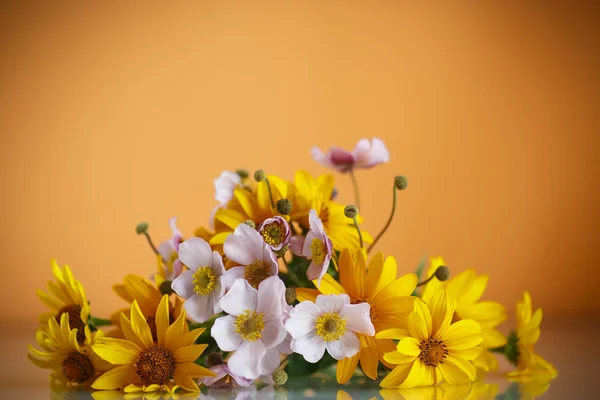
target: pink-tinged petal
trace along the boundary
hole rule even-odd
[[[292,338],[296,339],[306,335],[316,329],[316,319],[324,312],[317,307],[315,303],[308,301],[303,301],[294,307],[294,309],[290,311],[290,316],[285,323],[285,327],[292,337]]]
[[[187,266],[190,270],[195,271],[199,268],[211,265],[212,257],[212,250],[206,241],[197,237],[192,237],[179,245],[179,258],[183,264]]]
[[[278,265],[277,258],[273,252],[268,245],[264,244],[262,251],[261,257],[259,259],[269,264],[269,275],[277,275],[278,273]]]
[[[343,307],[339,314],[342,319],[346,320],[347,325],[346,325],[349,330],[355,332],[370,336],[375,336],[375,329],[370,317],[370,305],[367,303],[360,303],[358,304],[348,304]]]
[[[313,242],[315,239],[320,240],[315,233],[311,230],[307,233],[304,243],[302,252],[303,252],[304,257],[310,258],[312,257],[312,253],[311,246]]]
[[[269,321],[265,322],[261,340],[267,349],[275,347],[282,342],[285,338],[287,334],[281,319],[276,319]]]
[[[337,147],[332,147],[328,155],[330,160],[332,164],[341,169],[348,169],[352,168],[355,163],[355,158],[353,154],[347,151]]]
[[[169,261],[176,252],[173,247],[170,240],[169,240],[161,242],[158,246],[157,250],[164,262],[165,262]]]
[[[228,375],[228,370],[225,364],[219,364],[209,368],[215,375],[214,377],[210,376],[207,376],[200,379],[199,382],[207,386],[211,386],[218,387],[221,379]]]
[[[324,312],[334,312],[339,314],[343,307],[350,304],[350,297],[346,294],[341,294],[337,295],[321,295],[317,296],[316,301],[316,305]]]
[[[209,295],[207,296],[197,295],[197,294],[187,299],[184,303],[184,307],[186,311],[188,316],[193,320],[200,323],[204,322],[210,318],[214,315],[214,306]]]
[[[183,263],[181,262],[182,261],[178,259],[174,261],[173,264],[172,280],[180,276],[183,271]]]
[[[287,355],[294,353],[291,349],[291,344],[292,338],[290,334],[288,333],[280,344],[276,346],[276,349],[281,353]]]
[[[241,266],[239,267],[234,267],[226,271],[224,275],[222,275],[222,283],[226,289],[224,290],[229,290],[233,285],[237,279],[244,279],[245,267]]]
[[[227,258],[235,262],[239,265],[248,265],[257,259],[262,259],[263,255],[263,247],[264,243],[262,238],[258,232],[246,224],[240,224],[234,231],[234,233],[228,236],[225,241],[223,249]]]
[[[216,319],[210,333],[217,343],[219,348],[223,351],[232,351],[237,349],[242,344],[242,339],[236,331],[235,323],[236,319],[234,316],[229,315],[222,317]]]
[[[305,241],[304,237],[300,235],[295,235],[297,236],[293,236],[290,240],[289,248],[292,252],[294,255],[302,257],[304,256],[303,249]]]
[[[274,224],[284,231],[284,237],[282,241],[278,244],[274,246],[269,246],[275,251],[279,250],[290,243],[291,231],[289,224],[282,216],[276,216],[268,219],[262,222],[256,230],[264,237],[264,230],[268,227]]]
[[[252,287],[250,285],[245,279],[236,279],[232,287],[221,299],[220,304],[224,311],[230,315],[237,316],[243,313],[247,310],[255,311],[258,303],[258,291]]]
[[[217,213],[217,211],[223,207],[222,205],[216,205],[212,210],[209,217],[208,222],[209,228],[212,230],[214,230],[215,226],[214,225],[215,217]]]
[[[266,348],[260,339],[254,342],[244,341],[230,358],[228,364],[229,369],[236,375],[249,379],[255,379],[259,377],[260,373],[258,366],[258,361],[264,357],[266,353]]]
[[[323,240],[325,236],[325,232],[323,224],[321,220],[314,209],[309,210],[309,225],[311,230],[315,233],[316,237],[323,241]]]
[[[318,337],[314,331],[310,333],[292,340],[291,345],[291,349],[295,352],[301,354],[307,362],[314,363],[318,362],[323,356],[325,351],[326,346],[324,341],[319,336]]]
[[[375,138],[374,137],[370,143],[367,139],[360,140],[354,150],[354,156],[356,160],[354,167],[357,168],[370,168],[382,163],[385,163],[389,161],[389,153],[382,140]]]
[[[316,147],[313,147],[310,152],[311,152],[311,155],[315,161],[324,166],[330,168],[337,169],[337,168],[331,161],[329,157],[329,155],[324,154],[321,150]]]
[[[179,247],[183,240],[183,235],[179,229],[177,228],[176,223],[177,217],[172,217],[169,221],[169,225],[172,231],[171,244],[174,250],[177,251],[179,250]]]
[[[225,290],[223,285],[222,282],[222,276],[216,283],[214,288],[212,292],[209,294],[211,303],[213,306],[213,310],[214,314],[217,314],[223,311],[223,310],[220,304],[220,300],[223,295]]]
[[[312,281],[318,279],[317,288],[321,286],[320,285],[322,278],[325,274],[328,268],[330,261],[330,257],[326,256],[323,263],[318,264],[312,261],[307,270],[307,278]]]
[[[219,177],[214,180],[215,194],[215,198],[221,205],[225,204],[230,201],[233,197],[235,188],[241,183],[241,177],[237,173],[228,171],[223,171]]]
[[[266,376],[270,375],[279,368],[281,361],[280,353],[276,348],[267,349],[265,356],[259,361],[259,367],[258,365],[259,371],[261,376]]]
[[[272,319],[280,319],[282,316],[282,303],[281,299],[285,299],[285,285],[281,279],[277,276],[272,276],[265,279],[259,284],[258,291],[258,299],[256,311],[264,313],[264,320],[268,321]]]
[[[195,295],[193,279],[194,272],[190,270],[185,271],[174,280],[172,282],[171,287],[181,298],[187,299],[194,295]]]
[[[222,257],[219,252],[213,251],[212,256],[212,261],[210,265],[210,267],[213,273],[216,277],[219,277],[225,274],[226,270],[225,270],[223,262]]]
[[[344,335],[339,340],[328,342],[326,342],[326,348],[330,355],[336,360],[340,360],[354,356],[360,349],[360,342],[356,334],[347,330]]]

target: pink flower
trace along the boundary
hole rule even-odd
[[[215,194],[215,198],[219,203],[212,211],[209,220],[209,225],[211,229],[214,229],[214,218],[217,211],[221,208],[225,208],[227,204],[234,196],[235,189],[241,185],[241,177],[237,173],[228,171],[223,171],[219,177],[214,180]]]
[[[275,216],[275,217],[266,219],[265,221],[261,223],[257,229],[259,234],[262,236],[264,241],[275,251],[279,250],[288,244],[290,240],[291,234],[290,226],[286,220],[280,216]]]
[[[198,384],[203,384],[210,387],[225,388],[233,386],[233,382],[236,384],[241,387],[247,387],[252,384],[252,380],[248,379],[238,376],[231,371],[226,363],[216,365],[209,368],[217,376],[213,377],[207,377],[201,378],[198,382]],[[231,381],[227,378],[228,376],[232,378],[233,381]]]
[[[176,217],[173,217],[168,221],[172,232],[171,238],[160,243],[157,249],[162,258],[165,265],[165,280],[173,280],[181,274],[182,270],[182,264],[178,257],[179,246],[183,241],[183,235],[176,225]],[[172,269],[168,270],[169,263],[172,263]]]
[[[316,161],[325,166],[339,171],[343,173],[355,169],[363,168],[364,169],[370,168],[382,163],[389,162],[389,153],[381,139],[373,138],[371,142],[366,139],[361,139],[357,144],[354,150],[350,152],[337,147],[333,147],[325,154],[319,149],[314,146],[311,150],[311,155]]]

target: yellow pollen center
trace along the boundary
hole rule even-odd
[[[85,340],[85,325],[81,318],[81,313],[82,307],[76,304],[70,304],[64,306],[59,310],[55,316],[55,320],[60,324],[60,319],[63,313],[68,313],[69,319],[69,325],[71,329],[78,329],[77,334],[77,340],[81,345]]]
[[[237,317],[235,323],[236,331],[240,336],[244,340],[252,342],[256,341],[262,337],[262,332],[264,328],[264,323],[263,321],[264,313],[260,313],[255,311],[245,310],[242,314]]]
[[[265,279],[269,276],[270,264],[264,261],[258,260],[254,260],[253,262],[245,267],[244,273],[244,277],[248,282],[251,286],[257,289],[259,284]]]
[[[370,307],[370,318],[373,323],[376,319],[376,316],[374,307],[373,306],[368,300],[364,299],[351,299],[350,302],[352,304],[368,303]]]
[[[445,345],[443,341],[432,338],[430,338],[420,343],[421,352],[419,356],[422,362],[428,366],[437,367],[438,364],[443,364],[443,359],[445,359],[448,352]]]
[[[215,287],[216,281],[216,277],[212,271],[210,267],[202,267],[197,270],[193,273],[194,292],[199,295],[205,296],[211,293]]]
[[[78,352],[72,352],[62,361],[62,372],[67,380],[72,383],[83,383],[94,375],[95,371],[94,367],[90,358],[85,355]]]
[[[346,331],[346,321],[340,317],[337,313],[330,312],[322,314],[317,320],[316,323],[316,334],[321,337],[324,341],[328,342],[338,340],[343,336]]]
[[[285,231],[279,224],[275,223],[271,223],[265,227],[262,231],[262,237],[266,243],[272,246],[276,246],[280,244],[284,241],[285,237]]]
[[[175,371],[176,362],[174,356],[170,350],[160,345],[155,344],[141,353],[136,363],[137,368],[136,373],[142,381],[144,385],[148,386],[153,384],[162,385],[166,384],[172,377]]]
[[[311,252],[311,257],[313,261],[317,264],[320,264],[324,262],[325,257],[327,253],[324,243],[320,240],[316,238],[314,238],[310,246]]]

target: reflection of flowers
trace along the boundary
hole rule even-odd
[[[384,400],[477,400],[493,400],[498,390],[498,385],[494,384],[489,384],[478,381],[471,384],[461,385],[449,385],[445,383],[441,385],[424,387],[418,387],[403,389],[386,389],[379,391]]]
[[[270,386],[267,386],[257,391],[256,385],[253,385],[248,387],[239,387],[231,389],[209,388],[209,389],[206,395],[201,393],[197,400],[215,400],[224,399],[247,400],[287,400],[288,398],[285,391],[277,390]]]

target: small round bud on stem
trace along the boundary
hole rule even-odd
[[[407,187],[407,181],[406,177],[399,175],[395,177],[394,182],[396,189],[401,190],[405,190]]]
[[[254,229],[256,229],[256,225],[253,221],[248,219],[249,220],[245,220],[243,223],[249,226]]]
[[[285,199],[279,199],[276,203],[276,208],[279,213],[283,215],[288,215],[291,213],[292,209],[292,202],[288,199],[283,198]]]
[[[275,255],[279,258],[283,258],[287,252],[289,248],[289,246],[285,245],[287,246],[283,246],[280,250],[276,250],[274,251]]]
[[[435,272],[435,275],[438,280],[442,282],[448,280],[450,275],[450,272],[448,267],[444,265],[442,265],[437,268]]]
[[[295,288],[291,287],[287,288],[286,287],[285,295],[286,304],[291,305],[296,301],[297,298],[296,296],[296,292]]]
[[[168,280],[166,280],[161,283],[161,285],[160,283],[159,290],[162,295],[168,294],[166,295],[170,295],[175,292],[174,291],[172,288],[172,281]]]
[[[355,218],[358,214],[358,209],[356,205],[347,205],[344,209],[344,214],[347,218],[351,218],[351,219]]]
[[[249,172],[245,169],[239,169],[235,171],[238,176],[242,179],[244,179],[248,178],[249,174]]]
[[[263,181],[266,177],[265,171],[261,169],[259,169],[254,172],[254,179],[258,182],[259,182]]]
[[[210,367],[217,365],[223,364],[223,358],[221,354],[216,352],[213,352],[208,355],[206,362],[207,362],[207,366]]]
[[[147,231],[149,226],[148,223],[144,222],[140,222],[142,223],[137,224],[136,229],[136,233],[139,234],[145,234]]]
[[[287,373],[283,370],[276,370],[272,375],[273,381],[275,385],[283,385],[287,382],[288,378],[288,377]]]

